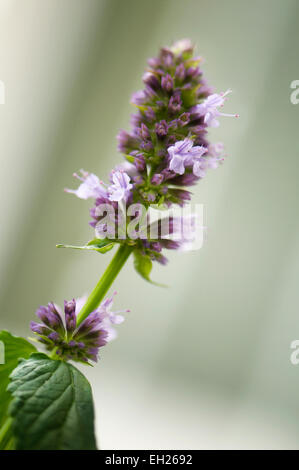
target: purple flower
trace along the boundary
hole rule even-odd
[[[113,326],[113,325],[117,325],[123,323],[125,317],[120,314],[126,312],[127,314],[131,310],[124,310],[112,312],[111,307],[113,303],[114,297],[117,293],[116,290],[111,297],[103,301],[100,306],[98,310],[101,316],[102,320],[102,324],[108,334],[107,341],[111,341],[117,337],[117,332]]]
[[[182,207],[183,205],[184,207],[185,203],[190,201],[191,199],[191,194],[189,191],[182,189],[176,188],[172,188],[170,189],[169,190],[169,195],[170,193],[172,197],[176,204],[177,204]]]
[[[187,76],[194,78],[195,77],[201,74],[201,71],[199,67],[189,67],[186,72]]]
[[[168,68],[173,66],[174,56],[174,55],[171,49],[167,47],[163,47],[160,52],[160,57],[161,63],[163,66],[164,67],[168,69]]]
[[[166,75],[162,77],[161,84],[164,91],[168,92],[172,91],[173,87],[173,79],[170,74],[166,74]]]
[[[155,120],[156,116],[155,112],[152,108],[148,106],[145,112],[145,116],[148,121],[151,122]]]
[[[135,93],[131,101],[138,107],[131,119],[131,132],[121,131],[118,135],[118,147],[130,164],[130,169],[116,167],[110,176],[110,185],[103,185],[96,176],[84,172],[80,178],[82,183],[77,190],[68,190],[85,199],[92,196],[95,200],[95,205],[90,212],[93,220],[90,224],[95,227],[103,229],[103,233],[109,233],[107,220],[97,210],[102,203],[111,205],[114,211],[111,223],[119,226],[122,221],[118,201],[128,204],[132,201],[149,206],[162,204],[169,208],[175,205],[183,206],[191,197],[191,193],[183,188],[195,184],[204,177],[208,169],[217,168],[223,159],[223,147],[219,144],[210,144],[207,133],[209,126],[218,126],[218,116],[231,116],[220,111],[230,90],[221,94],[213,93],[203,76],[200,66],[201,58],[193,55],[193,45],[189,39],[184,39],[175,43],[170,47],[163,47],[157,57],[149,60],[149,67],[143,76],[144,89]],[[136,242],[134,249],[142,250],[145,255],[162,263],[166,262],[159,248],[165,248],[166,244],[154,245],[144,242],[140,248],[140,242]]]
[[[164,178],[162,174],[156,173],[153,177],[151,181],[152,184],[155,185],[159,185],[163,182]]]
[[[198,176],[197,178],[193,173],[184,173],[186,174],[176,176],[176,177],[172,179],[173,184],[177,186],[191,186],[195,184],[198,180]]]
[[[130,122],[131,126],[135,128],[136,127],[140,127],[143,117],[141,113],[139,112],[135,114],[132,114],[130,118]],[[121,131],[118,137],[119,140],[121,140],[121,135],[123,135],[123,139],[124,137],[126,141],[125,134],[126,134],[125,131]],[[123,146],[122,144],[122,148],[124,148]],[[123,151],[122,149],[121,151]]]
[[[195,175],[201,178],[205,176],[207,169],[216,169],[219,165],[225,158],[221,157],[223,149],[223,143],[219,143],[217,144],[213,144],[209,145],[208,149],[209,155],[200,158],[196,160],[193,167],[193,171]]]
[[[154,90],[158,89],[160,87],[160,83],[156,75],[150,72],[146,72],[143,77],[143,82]]]
[[[139,128],[139,133],[141,138],[146,141],[146,140],[150,140],[150,134],[147,126],[143,123],[142,122],[140,129]]]
[[[66,329],[69,333],[74,331],[76,327],[76,302],[74,298],[72,301],[65,301],[64,305],[65,317]]]
[[[166,136],[168,132],[168,125],[166,121],[164,120],[161,121],[155,124],[155,131],[158,137],[162,138]]]
[[[208,149],[209,156],[210,155],[214,157],[218,157],[222,155],[224,151],[224,145],[222,142],[219,142],[215,143],[209,144]]]
[[[111,308],[116,291],[110,298],[105,299],[95,311],[91,312],[85,320],[77,327],[77,316],[86,300],[85,298],[64,302],[65,326],[62,319],[62,313],[60,309],[52,303],[49,303],[47,307],[43,306],[39,307],[36,313],[43,323],[41,324],[32,321],[30,325],[32,331],[38,336],[38,340],[44,344],[49,352],[56,348],[56,353],[61,359],[68,360],[72,360],[80,362],[97,361],[99,349],[117,336],[116,332],[113,325],[119,324],[123,322],[125,317],[119,314],[130,310],[112,312]]]
[[[203,154],[207,152],[206,148],[202,146],[193,146],[193,141],[187,138],[182,141],[178,141],[175,145],[168,148],[168,153],[170,157],[169,169],[174,172],[181,175],[185,173],[185,167],[193,165],[193,169],[197,167],[197,161]],[[198,176],[195,171],[194,172],[195,175]]]
[[[182,63],[178,65],[175,72],[175,76],[178,80],[183,81],[185,78],[186,73],[184,64]]]
[[[75,194],[78,198],[84,199],[93,198],[95,199],[100,197],[107,198],[107,191],[102,185],[99,179],[96,175],[87,172],[83,170],[80,170],[82,177],[75,173],[74,176],[82,182],[77,190],[65,189],[65,192],[71,193]]]
[[[118,202],[122,200],[127,201],[133,187],[133,186],[130,182],[130,178],[128,174],[123,171],[117,171],[113,170],[111,173],[111,177],[113,184],[108,187],[109,196],[109,200]]]
[[[177,41],[172,45],[171,50],[174,53],[178,55],[179,55],[186,52],[192,53],[193,49],[193,46],[191,41],[189,38],[185,38]]]
[[[144,90],[139,90],[141,91],[134,92],[131,98],[131,102],[134,104],[138,105],[142,105],[143,103],[146,99],[146,94]]]
[[[155,69],[156,68],[160,66],[160,59],[155,57],[153,58],[149,58],[148,61],[147,60],[149,66]]]
[[[177,93],[170,97],[169,104],[168,108],[170,112],[170,113],[174,114],[179,112],[181,110],[182,102],[181,98],[180,93]]]
[[[57,307],[53,302],[49,303],[47,307],[45,306],[41,306],[36,312],[36,314],[43,323],[52,330],[54,330],[63,334],[65,330],[63,322],[61,318],[59,307]]]
[[[129,154],[134,157],[134,165],[137,171],[141,173],[145,170],[146,166],[145,162],[145,158],[142,152],[134,151]],[[129,174],[127,170],[126,172],[133,178],[141,175],[135,174]]]
[[[197,177],[202,178],[206,175],[205,171],[207,167],[206,165],[206,161],[203,159],[198,159],[194,164],[193,168],[193,172]]]
[[[207,97],[203,103],[197,105],[193,108],[193,112],[194,112],[199,116],[204,116],[204,120],[205,124],[211,127],[219,127],[219,122],[216,118],[219,116],[235,117],[239,117],[239,114],[230,114],[222,113],[217,109],[225,104],[226,96],[232,91],[228,89],[225,93],[213,94]]]
[[[130,151],[135,148],[136,148],[137,144],[137,143],[136,139],[125,131],[124,130],[120,130],[119,134],[117,136],[118,144],[118,148],[120,151],[125,153]],[[140,123],[138,120],[138,125],[139,127]]]
[[[186,125],[190,122],[190,113],[184,113],[180,115],[177,121],[178,123],[178,125],[182,126],[182,127]]]

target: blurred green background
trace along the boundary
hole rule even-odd
[[[0,5],[0,78],[6,85],[6,104],[0,106],[1,210],[0,266],[1,326],[25,337],[29,335],[28,324],[38,306],[52,300],[58,302],[90,292],[112,256],[56,249],[54,244],[61,242],[82,244],[94,234],[88,225],[90,204],[63,193],[63,188],[76,186],[71,174],[81,168],[97,173],[105,180],[110,169],[120,161],[115,136],[120,128],[129,128],[131,92],[142,87],[141,79],[147,58],[156,54],[159,47],[181,38],[190,37],[206,60],[203,71],[216,91],[234,89],[224,111],[241,113],[240,120],[222,119],[220,128],[210,132],[211,140],[224,142],[228,156],[224,165],[209,174],[195,189],[193,202],[205,204],[208,229],[207,238],[201,251],[185,254],[171,253],[169,266],[156,268],[152,277],[169,285],[170,289],[162,289],[146,283],[136,275],[130,260],[113,286],[119,291],[115,307],[131,309],[124,324],[119,327],[119,339],[104,349],[99,366],[86,371],[94,387],[98,434],[102,449],[156,449],[299,448],[299,368],[290,363],[290,342],[299,338],[298,145],[299,106],[290,103],[290,83],[299,77],[298,59],[299,47],[299,1],[293,0],[105,0],[1,0]]]

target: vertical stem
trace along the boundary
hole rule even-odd
[[[6,450],[8,445],[10,449],[12,445],[12,439],[13,439],[11,426],[12,422],[12,418],[11,417],[7,417],[5,421],[0,430],[0,450]]]
[[[77,320],[77,326],[81,324],[91,312],[97,308],[110,287],[116,277],[132,252],[132,248],[127,245],[121,245],[108,266],[106,270],[97,284],[89,296],[87,300],[82,309],[78,315]]]

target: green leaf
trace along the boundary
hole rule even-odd
[[[27,360],[23,360],[10,376],[11,382],[8,390],[14,395],[9,410],[12,420],[12,426],[17,450],[96,450],[96,443],[94,433],[94,414],[92,394],[90,384],[81,372],[73,366],[63,361],[51,359],[43,353],[34,354]]]
[[[197,104],[197,88],[199,87],[193,87],[195,88],[187,89],[183,90],[181,95],[183,103],[185,107],[191,107]]]
[[[0,340],[4,346],[4,364],[0,364],[0,429],[7,417],[7,408],[12,397],[10,393],[6,390],[9,383],[9,376],[18,364],[19,358],[29,358],[30,354],[37,351],[36,348],[23,338],[14,336],[7,331],[2,330],[0,333]]]
[[[152,270],[152,262],[149,256],[148,255],[144,255],[139,251],[134,250],[134,266],[136,270],[141,276],[142,278],[151,283],[158,286],[162,287],[166,287],[165,285],[161,284],[155,282],[150,279],[150,275]]]
[[[134,164],[135,160],[135,157],[131,155],[125,155],[126,160],[131,163]]]
[[[115,243],[112,241],[108,239],[96,239],[89,241],[86,245],[80,246],[57,244],[56,247],[59,248],[69,248],[81,250],[85,250],[96,251],[103,254],[111,250],[113,247]]]
[[[137,272],[146,280],[150,282],[151,282],[150,278],[150,274],[152,269],[152,263],[151,259],[147,256],[146,255],[142,255],[139,251],[134,251],[134,266]]]

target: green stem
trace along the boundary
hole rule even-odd
[[[3,425],[0,430],[0,450],[5,450],[9,443],[9,448],[11,448],[11,442],[13,438],[12,434],[12,430],[11,426],[12,422],[12,418],[8,417],[5,421]]]
[[[97,284],[89,296],[87,300],[79,314],[77,320],[77,325],[79,325],[86,319],[89,314],[97,308],[107,292],[116,277],[132,252],[132,248],[127,245],[121,245],[108,266],[106,270]]]

